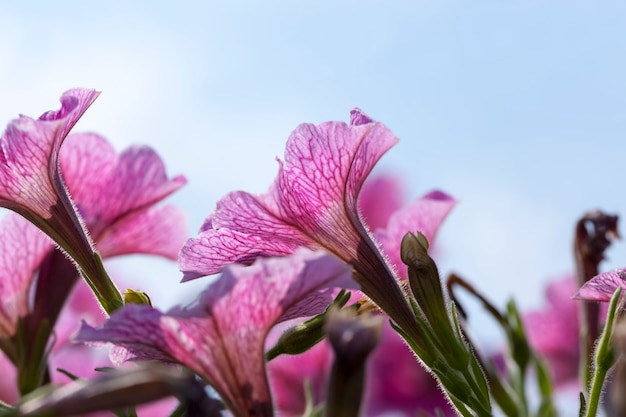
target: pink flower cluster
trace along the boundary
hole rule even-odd
[[[392,326],[403,331],[409,342],[419,340],[416,308],[407,295],[407,269],[400,258],[402,237],[408,232],[422,233],[431,247],[440,226],[457,202],[442,191],[433,191],[405,206],[399,181],[390,176],[368,177],[383,154],[399,141],[391,131],[356,108],[350,113],[350,123],[301,124],[291,133],[275,180],[263,195],[235,191],[222,198],[194,237],[187,239],[184,216],[176,207],[158,204],[186,183],[184,176],[169,178],[160,157],[149,147],[132,147],[118,154],[103,137],[90,133],[70,134],[72,127],[100,94],[93,90],[77,89],[62,94],[60,110],[48,112],[37,119],[21,116],[9,124],[0,142],[0,205],[13,211],[0,219],[0,344],[5,378],[0,378],[0,399],[15,404],[20,396],[36,388],[27,384],[30,380],[63,384],[70,381],[57,367],[86,380],[98,376],[93,367],[105,364],[87,344],[112,343],[110,358],[113,363],[157,361],[186,368],[205,381],[234,416],[302,416],[309,390],[315,406],[324,403],[335,356],[325,340],[297,356],[282,355],[268,362],[265,355],[275,335],[289,325],[326,313],[339,289],[352,290],[351,303],[366,299],[376,313],[387,317],[381,340],[367,363],[363,405],[364,415],[415,415],[420,412],[456,415],[432,376],[417,363],[413,353]],[[191,305],[163,312],[143,300],[125,299],[104,269],[101,259],[128,254],[151,254],[178,261],[184,282],[219,273]],[[569,381],[578,359],[578,327],[571,320],[576,314],[576,304],[569,298],[575,290],[570,280],[552,284],[547,291],[551,311],[530,313],[524,317],[531,344],[549,360],[557,382]],[[580,298],[608,300],[616,287],[625,287],[622,270],[599,276],[579,291]],[[24,339],[31,348],[19,350]],[[28,361],[42,365],[29,368]]]

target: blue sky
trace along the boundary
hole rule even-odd
[[[7,122],[19,113],[34,115],[56,107],[59,94],[74,86],[95,87],[103,92],[76,129],[101,132],[120,149],[134,143],[148,143],[159,151],[172,174],[186,173],[190,184],[173,199],[189,215],[190,233],[194,233],[222,195],[235,188],[262,193],[273,179],[288,134],[298,123],[348,119],[348,111],[356,105],[391,128],[402,141],[384,157],[379,170],[395,172],[405,177],[408,199],[438,187],[461,200],[439,234],[442,273],[454,271],[474,282],[501,305],[512,294],[527,308],[541,305],[544,282],[573,270],[571,253],[573,225],[581,213],[598,207],[620,215],[626,207],[626,195],[622,186],[626,125],[626,5],[620,2],[544,1],[431,1],[263,2],[89,2],[7,2],[0,5],[0,120]],[[175,265],[143,260],[118,265],[162,288],[155,298],[158,305],[171,305],[169,295],[181,277]],[[617,243],[604,268],[626,265],[625,244]],[[185,284],[190,292],[205,284]]]

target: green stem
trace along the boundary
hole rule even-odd
[[[614,362],[614,356],[610,342],[614,324],[618,309],[620,309],[622,304],[620,301],[621,287],[616,290],[611,299],[604,329],[598,342],[595,350],[594,359],[594,366],[585,413],[585,417],[595,417],[599,406],[603,386],[608,372]]]
[[[95,261],[97,280],[92,279],[91,275],[82,270],[82,275],[89,286],[92,290],[101,306],[109,316],[116,310],[122,307],[124,303],[122,296],[117,288],[108,275],[103,265],[102,259],[96,251],[93,255],[94,262]]]

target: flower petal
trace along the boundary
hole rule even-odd
[[[59,193],[63,193],[63,186],[58,175],[58,156],[59,150],[67,134],[85,111],[99,95],[97,91],[84,89],[74,89],[63,94],[61,98],[62,106],[60,110],[47,112],[37,120],[22,115],[9,124],[1,139],[2,152],[0,152],[0,205],[23,213],[30,212],[34,216],[45,218],[52,216],[50,208],[59,201]]]
[[[373,178],[369,178],[365,183],[359,195],[359,209],[365,223],[371,231],[386,227],[392,214],[401,208],[403,203],[403,188],[400,179],[390,175],[384,175]]]
[[[372,119],[360,109],[356,108],[350,111],[350,124],[354,126],[373,122],[373,119]]]
[[[600,301],[609,302],[614,292],[620,287],[626,290],[626,268],[622,268],[600,274],[586,282],[579,290],[574,298],[583,300]]]
[[[109,257],[127,254],[150,254],[162,256],[173,260],[177,259],[180,249],[186,238],[186,216],[177,208],[169,205],[159,208],[151,207],[135,212],[123,217],[106,229],[99,237],[96,246],[103,257]]]
[[[98,221],[99,211],[93,209],[102,205],[103,194],[112,171],[117,161],[116,152],[107,140],[99,135],[90,133],[69,134],[60,153],[60,160],[63,179],[83,218],[88,225]]]
[[[282,255],[293,252],[296,247],[325,248],[346,261],[358,258],[357,249],[363,239],[368,239],[367,233],[361,223],[357,211],[357,195],[365,179],[377,161],[398,140],[382,123],[368,123],[356,126],[350,126],[340,122],[328,122],[318,125],[302,124],[292,133],[287,143],[284,163],[280,163],[279,173],[276,181],[265,195],[257,196],[241,192],[231,193],[218,203],[217,210],[210,216],[198,237],[187,242],[181,252],[180,265],[186,279],[217,273],[227,263],[238,262],[250,263],[255,257]]]
[[[186,236],[185,220],[183,214],[173,207],[157,209],[151,206],[181,187],[187,181],[181,176],[168,180],[163,163],[154,151],[146,147],[136,147],[128,148],[118,156],[105,138],[95,134],[70,134],[61,153],[63,175],[98,249],[103,257],[134,253],[143,253],[161,255],[175,260]]]
[[[431,244],[443,221],[458,202],[455,199],[448,195],[440,191],[434,191],[425,195],[413,203],[398,210],[390,217],[388,225],[386,229],[380,229],[375,231],[375,235],[376,239],[382,246],[391,263],[406,276],[406,271],[400,258],[400,246],[403,236],[408,232],[422,232]]]
[[[237,265],[227,267],[219,279],[209,286],[201,296],[197,305],[187,310],[177,310],[164,314],[146,306],[130,305],[113,314],[103,328],[96,330],[84,324],[76,339],[80,341],[108,341],[127,349],[128,355],[121,354],[121,358],[157,359],[181,363],[189,367],[210,382],[228,404],[241,412],[251,410],[267,411],[271,404],[265,373],[263,347],[269,329],[277,322],[303,314],[309,315],[321,312],[332,300],[331,293],[317,293],[317,298],[310,295],[316,291],[335,286],[345,286],[351,283],[351,269],[331,255],[300,250],[292,257],[261,259],[249,267]]]
[[[131,147],[125,150],[120,154],[118,162],[108,182],[103,200],[105,204],[102,210],[103,221],[110,222],[121,214],[154,204],[168,196],[185,184],[187,180],[181,175],[168,180],[164,164],[158,155],[149,147],[143,146],[139,147]]]
[[[95,134],[71,134],[61,153],[61,161],[65,180],[81,211],[91,233],[95,239],[107,227],[111,225],[121,217],[133,211],[147,207],[163,199],[184,185],[186,181],[182,175],[168,180],[163,162],[153,150],[147,147],[131,147],[122,152],[118,157],[113,149],[103,137]]]
[[[555,384],[560,385],[573,383],[578,385],[578,367],[580,355],[579,341],[578,302],[572,299],[572,295],[576,290],[576,280],[572,275],[550,282],[545,291],[548,304],[544,309],[524,313],[522,318],[529,342],[535,351],[545,359],[551,371]]]
[[[337,122],[328,122],[317,125],[301,124],[292,133],[287,142],[284,162],[279,162],[279,172],[276,180],[267,193],[259,197],[240,192],[242,209],[224,215],[219,204],[217,209],[203,226],[198,237],[187,242],[181,251],[179,264],[185,280],[215,273],[229,263],[236,262],[251,263],[256,257],[282,255],[300,245],[313,249],[325,249],[344,261],[353,265],[356,277],[365,293],[401,327],[411,334],[416,328],[415,317],[398,283],[397,278],[361,221],[357,205],[358,195],[366,178],[382,155],[399,140],[382,123],[370,122],[357,110],[353,117],[353,125]],[[231,202],[220,205],[226,207],[235,206]],[[231,194],[226,200],[234,200]]]
[[[263,202],[268,200],[243,192],[232,192],[218,202],[216,210],[203,227],[204,231],[197,237],[188,240],[182,248],[179,261],[181,269],[185,272],[183,281],[219,272],[223,266],[233,262],[251,264],[258,256],[269,256],[286,255],[292,253],[300,246],[317,247],[316,243],[298,229],[283,221]]]
[[[15,332],[17,324],[19,318],[25,316],[28,312],[28,296],[30,285],[40,264],[47,253],[54,248],[53,243],[44,234],[22,217],[12,213],[7,213],[0,221],[0,266],[0,297],[2,301],[0,305],[0,337],[11,337]]]

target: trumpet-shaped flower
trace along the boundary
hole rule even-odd
[[[412,415],[421,410],[433,413],[436,408],[441,408],[446,416],[453,414],[444,396],[433,377],[421,367],[400,336],[387,323],[379,345],[373,353],[368,365],[364,409],[364,416],[376,416],[391,412]],[[457,202],[441,192],[432,192],[403,207],[404,197],[398,178],[390,175],[381,175],[367,179],[359,196],[359,207],[364,221],[381,243],[382,248],[397,269],[402,278],[406,278],[406,268],[401,268],[400,245],[405,230],[421,230],[432,243],[438,228],[445,217]],[[325,389],[332,360],[332,352],[327,342],[323,341],[311,349],[299,355],[281,355],[271,361],[268,366],[270,378],[277,408],[283,416],[301,416],[305,409],[305,381],[307,381],[315,404],[323,402],[326,395]],[[358,300],[361,296],[355,293],[353,299]]]
[[[396,276],[361,219],[358,210],[358,196],[364,181],[378,160],[397,140],[391,131],[381,123],[374,122],[357,108],[351,114],[351,125],[339,122],[328,122],[317,125],[305,124],[298,126],[288,139],[284,162],[279,161],[279,172],[277,178],[266,194],[256,196],[245,192],[233,192],[218,202],[216,211],[206,220],[198,237],[190,239],[182,248],[179,262],[186,280],[219,272],[226,265],[233,262],[250,264],[258,256],[278,256],[293,253],[296,248],[304,246],[313,249],[323,248],[354,266],[362,290],[404,329],[414,328],[414,317],[396,281]]]
[[[86,274],[94,278],[98,276],[97,266],[93,258],[93,250],[89,239],[69,197],[60,171],[59,152],[66,137],[74,125],[99,94],[95,90],[75,89],[62,94],[61,107],[58,111],[45,112],[38,120],[23,115],[9,124],[0,141],[0,206],[10,209],[25,217],[48,235],[79,264]]]
[[[272,416],[271,399],[264,367],[264,341],[271,327],[281,321],[321,313],[333,299],[329,287],[353,287],[350,268],[332,256],[322,253],[315,253],[302,249],[290,257],[280,258],[260,259],[251,266],[233,265],[225,268],[219,279],[210,285],[200,297],[197,304],[188,309],[177,309],[165,314],[145,305],[129,305],[114,313],[101,329],[95,329],[84,323],[76,338],[80,342],[110,342],[118,346],[116,360],[121,361],[132,359],[154,359],[183,364],[195,371],[214,387],[236,416]]]
[[[158,202],[183,185],[185,181],[183,177],[168,179],[162,162],[155,152],[146,147],[132,147],[118,155],[104,138],[94,134],[70,134],[60,152],[60,162],[67,187],[85,221],[85,225],[103,257],[132,253],[156,254],[175,260],[185,237],[185,222],[183,214],[173,206],[155,207]],[[24,317],[33,307],[28,304],[28,296],[32,291],[31,284],[37,272],[39,279],[36,293],[47,305],[56,304],[59,309],[68,294],[59,288],[64,286],[61,281],[67,283],[66,291],[70,290],[76,278],[74,267],[69,266],[69,276],[65,276],[59,267],[40,269],[44,258],[56,256],[59,262],[67,263],[63,255],[54,253],[54,246],[50,240],[25,219],[13,213],[9,213],[0,221],[0,293],[3,301],[0,305],[0,336],[9,337],[14,334],[19,317]]]

